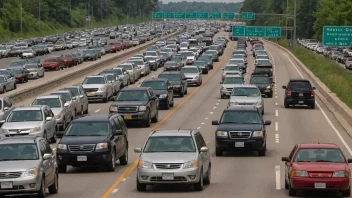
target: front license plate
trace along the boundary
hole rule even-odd
[[[299,93],[299,96],[302,97],[303,95],[303,93]]]
[[[270,90],[265,90],[265,92],[270,92]]]
[[[165,173],[163,174],[162,175],[162,179],[165,180],[174,180],[174,174],[172,173]]]
[[[314,187],[315,185],[315,188],[320,189],[325,189],[326,187],[326,183],[315,183]]]
[[[236,142],[235,145],[235,147],[244,147],[244,142]]]
[[[77,156],[77,161],[87,161],[87,156]]]
[[[11,182],[1,182],[1,189],[9,189],[13,188],[13,183]]]
[[[299,104],[303,104],[305,102],[303,101],[298,101]]]
[[[87,96],[91,96],[90,97],[95,95],[93,94],[95,93],[88,93]]]
[[[126,120],[131,120],[132,118],[132,116],[130,115],[125,115],[124,118]]]

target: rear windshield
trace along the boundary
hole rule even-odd
[[[293,81],[289,83],[288,89],[303,89],[308,90],[312,89],[310,82],[306,81]]]

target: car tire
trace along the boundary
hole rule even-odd
[[[167,99],[165,107],[165,110],[169,110],[170,108],[170,104],[168,99]]]
[[[158,108],[157,108],[155,116],[151,119],[152,124],[153,123],[157,123],[158,121]]]
[[[313,102],[310,107],[312,108],[310,109],[315,109],[315,102]]]
[[[220,94],[221,99],[225,99],[225,96],[221,94],[221,96]]]
[[[285,178],[285,189],[289,189],[289,185],[286,180]]]
[[[206,178],[204,178],[203,183],[205,185],[209,185],[211,182],[211,164],[209,164],[209,165]]]
[[[151,123],[151,116],[149,111],[148,114],[147,120],[144,121],[145,128],[146,127],[150,127]]]
[[[126,144],[125,151],[123,155],[123,157],[122,155],[119,159],[120,165],[127,165],[128,163],[128,147],[126,142]]]
[[[272,98],[273,96],[273,92],[270,92],[268,95],[269,98]]]
[[[6,87],[4,85],[2,93],[6,93]]]
[[[114,149],[112,150],[111,159],[110,161],[107,165],[107,171],[110,172],[114,172],[116,167],[115,160],[116,162],[115,157],[115,151]]]
[[[38,193],[38,196],[36,197],[41,198],[45,198],[46,197],[45,180],[43,176],[41,183],[40,189]]]
[[[288,103],[286,102],[284,102],[284,106],[285,108],[289,108],[290,107]]]
[[[216,149],[216,153],[215,151],[216,156],[223,156],[223,151],[217,148]]]
[[[107,95],[106,98],[103,99],[103,102],[106,103],[107,103],[109,99]]]
[[[54,183],[50,186],[48,188],[50,194],[57,194],[58,192],[59,187],[58,178],[58,173],[55,173],[54,179]]]
[[[201,168],[200,174],[200,178],[198,182],[194,184],[194,189],[197,191],[202,191],[204,189],[203,180],[203,172],[202,174],[203,170]]]
[[[348,190],[341,191],[342,196],[345,197],[350,197],[351,195],[351,190],[349,186]]]
[[[181,96],[179,97],[184,97],[185,93],[183,92],[186,92],[182,89],[179,95]]]
[[[259,156],[265,156],[266,154],[266,145],[265,143],[264,148],[259,151],[258,152]]]
[[[172,103],[169,104],[170,107],[174,107],[174,97],[172,100]]]
[[[184,92],[185,95],[189,94],[188,93],[187,86]]]
[[[57,139],[57,129],[55,126],[55,131],[52,138],[50,139],[50,143],[56,143]]]
[[[65,165],[58,165],[58,172],[61,173],[66,173],[67,171],[67,166]]]
[[[296,190],[292,188],[290,184],[289,185],[288,192],[289,196],[296,196]]]
[[[136,186],[137,184],[137,191],[141,192],[145,192],[147,190],[146,187],[147,187],[146,184],[143,184],[139,182],[138,177],[137,175]]]

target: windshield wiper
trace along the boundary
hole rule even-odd
[[[326,160],[318,160],[314,162],[330,162],[335,163],[337,162]]]
[[[295,162],[313,162],[311,161],[307,161],[302,160],[298,161]]]

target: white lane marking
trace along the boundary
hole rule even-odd
[[[278,143],[279,143],[279,134],[275,134],[275,142]]]
[[[98,109],[94,112],[96,113],[100,111],[102,109]]]
[[[278,104],[279,103],[275,103],[276,107]]]
[[[117,192],[118,192],[119,188],[115,189],[111,192],[113,194]]]
[[[208,120],[208,118],[205,118],[205,120]]]
[[[218,102],[221,102],[221,100],[218,100]]]
[[[216,105],[219,105],[219,103],[216,103]]]
[[[200,129],[202,127],[197,127],[197,129]]]
[[[352,151],[351,149],[346,142],[340,133],[332,123],[332,122],[325,112],[321,107],[318,102],[315,101],[316,104],[323,115],[331,127],[335,132],[338,137],[348,151],[350,155],[351,157],[352,155]],[[284,55],[289,61],[299,74],[300,74],[301,78],[305,78],[304,77],[301,72],[300,72],[296,66],[287,55],[285,52]]]
[[[279,112],[278,114],[278,110],[275,110],[275,116],[278,116]]]
[[[203,123],[205,122],[201,123],[203,125],[206,123]]]
[[[275,131],[278,131],[278,122],[275,122]]]
[[[215,112],[211,112],[209,114],[211,115]]]
[[[214,110],[218,107],[213,107],[213,111]]]
[[[126,181],[126,178],[123,178],[122,181]]]
[[[276,99],[279,97],[275,96]]]
[[[275,168],[275,172],[276,186],[276,190],[280,190],[281,188],[280,172],[280,166],[276,165]]]

